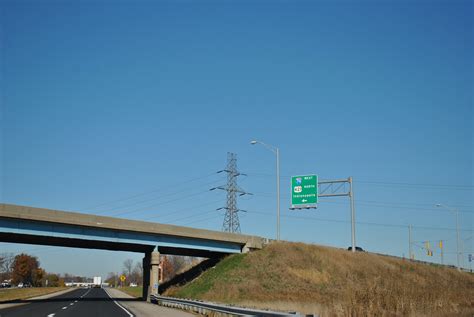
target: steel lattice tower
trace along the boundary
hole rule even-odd
[[[237,208],[237,195],[242,196],[250,193],[246,192],[237,185],[237,177],[241,175],[245,175],[237,171],[237,154],[228,152],[227,155],[227,166],[225,170],[222,170],[217,173],[226,172],[227,174],[227,185],[213,188],[210,190],[219,189],[227,191],[227,202],[226,207],[222,207],[217,209],[218,210],[226,209],[222,230],[226,232],[239,233],[241,232],[240,224],[238,214],[239,211],[244,211]]]

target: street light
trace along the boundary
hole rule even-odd
[[[277,241],[281,240],[280,239],[280,183],[279,152],[279,148],[276,147],[256,140],[251,140],[250,144],[254,145],[258,143],[262,145],[269,150],[273,152],[276,156],[276,177],[277,185],[276,183],[277,189],[277,223],[276,236]]]
[[[436,204],[436,207],[442,207],[446,209],[455,213],[456,215],[456,223],[457,241],[457,254],[456,252],[457,258],[457,266],[458,270],[460,270],[460,266],[459,251],[459,216],[458,218],[459,211],[456,209],[451,208],[443,204],[438,204],[440,203]]]

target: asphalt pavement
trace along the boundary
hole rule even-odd
[[[30,300],[28,304],[8,308],[0,310],[0,317],[91,317],[136,317],[132,313],[115,300],[111,298],[105,290],[101,288],[91,288],[85,289],[81,288],[70,292],[46,299],[36,300]]]

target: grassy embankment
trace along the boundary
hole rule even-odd
[[[140,287],[126,287],[116,288],[119,290],[125,293],[137,298],[141,298],[142,296],[142,286],[138,286]]]
[[[15,300],[21,300],[53,293],[66,289],[66,287],[45,287],[43,288],[12,288],[0,289],[0,303]]]
[[[416,316],[474,316],[474,275],[467,273],[459,272],[455,269],[416,263],[398,258],[358,252],[354,254],[348,251],[332,248],[296,243],[274,243],[257,252],[230,256],[192,282],[182,287],[169,289],[165,295],[235,304],[251,307],[285,310],[294,310],[304,313],[316,313],[325,316],[341,315]]]

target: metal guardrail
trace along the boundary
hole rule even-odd
[[[206,302],[174,298],[155,295],[151,295],[151,302],[165,307],[176,308],[189,311],[200,314],[214,316],[241,316],[248,317],[252,316],[267,317],[302,317],[303,315],[296,313],[285,313],[261,310],[250,309],[232,306],[222,305]]]
[[[380,253],[373,252],[369,252],[372,254],[379,255],[384,257],[388,257],[395,258],[401,260],[405,260],[414,263],[424,264],[426,265],[442,267],[456,269],[458,268],[455,265],[451,264],[444,264],[433,262],[426,261],[415,259],[410,259],[393,255]],[[462,267],[459,269],[464,272],[470,273],[474,273],[474,270],[470,268],[466,268]]]

